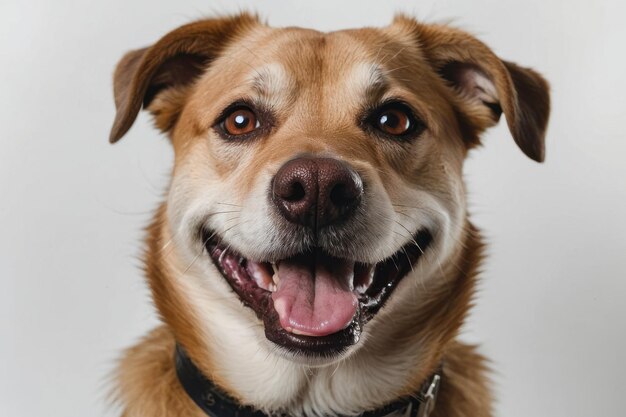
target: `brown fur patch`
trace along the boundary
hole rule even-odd
[[[153,46],[130,52],[125,55],[117,66],[114,77],[114,94],[117,111],[113,126],[111,130],[110,141],[114,142],[120,139],[132,125],[144,101],[146,93],[156,78],[158,83],[159,72],[167,61],[182,54],[191,55],[202,57],[203,62],[208,63],[221,51],[226,44],[254,25],[258,24],[258,20],[252,15],[246,13],[230,18],[204,20],[188,24],[170,33]],[[169,84],[177,81],[166,76]]]
[[[178,381],[174,367],[173,354],[175,347],[175,338],[166,326],[161,326],[150,333],[137,345],[127,350],[123,359],[119,364],[117,400],[124,404],[125,408],[123,417],[142,417],[146,416],[157,417],[183,416],[188,417],[206,417],[202,411],[190,400]]]
[[[461,62],[478,66],[493,81],[498,92],[501,107],[506,117],[509,128],[515,141],[526,155],[541,163],[545,158],[545,135],[550,107],[548,83],[536,72],[499,59],[486,45],[467,33],[444,25],[435,25],[421,24],[410,18],[398,16],[395,22],[415,35],[425,56],[436,70],[441,70],[446,65],[453,62]],[[488,114],[475,107],[469,106],[465,103],[463,112],[473,120],[479,132],[490,125]]]

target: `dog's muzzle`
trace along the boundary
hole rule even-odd
[[[366,263],[342,254],[341,247],[353,244],[350,238],[341,237],[341,232],[352,229],[355,223],[364,222],[364,191],[366,186],[357,171],[345,162],[327,157],[304,156],[285,162],[272,179],[268,198],[275,207],[274,214],[281,224],[282,245],[289,240],[308,242],[295,252],[287,252],[283,257],[257,260],[247,259],[244,254],[238,253],[211,230],[202,230],[202,238],[210,257],[245,305],[249,306],[264,323],[266,338],[292,353],[328,357],[342,353],[349,346],[358,342],[363,325],[375,315],[403,277],[410,271],[432,241],[432,235],[428,229],[417,230],[400,250],[388,258],[376,263]],[[335,243],[329,244],[329,236],[335,237]]]

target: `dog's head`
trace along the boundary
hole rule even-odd
[[[199,21],[174,30],[150,47],[128,53],[120,62],[115,73],[116,116],[110,139],[114,143],[129,130],[142,105],[153,114],[157,127],[168,134],[175,151],[175,164],[167,201],[159,220],[161,264],[163,283],[153,283],[157,305],[180,339],[191,332],[203,335],[218,357],[247,349],[247,355],[274,355],[294,361],[322,364],[342,358],[366,346],[380,346],[397,326],[406,326],[430,280],[445,279],[448,260],[459,255],[467,228],[462,166],[469,149],[479,144],[478,135],[505,115],[511,134],[522,151],[537,162],[544,159],[544,136],[549,110],[547,84],[537,73],[502,60],[476,38],[447,26],[425,25],[400,16],[387,28],[351,30],[327,33],[295,28],[273,29],[244,14],[237,17]],[[182,323],[171,315],[184,315],[190,318]]]

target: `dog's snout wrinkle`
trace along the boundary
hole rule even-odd
[[[312,228],[316,230],[320,228],[340,221],[349,217],[360,203],[363,192],[363,183],[359,174],[347,164],[334,158],[300,157],[287,162],[279,169],[272,182],[272,199],[282,216],[291,222]]]

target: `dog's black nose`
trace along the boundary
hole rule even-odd
[[[363,182],[358,173],[346,163],[332,158],[302,157],[286,162],[279,170],[272,181],[272,198],[281,213],[288,221],[317,229],[327,225],[332,224],[349,217],[360,203],[363,192]]]

